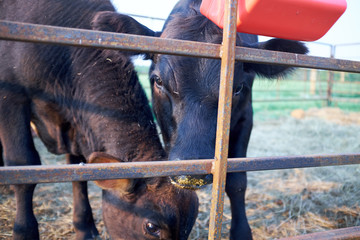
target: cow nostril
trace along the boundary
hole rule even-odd
[[[174,176],[170,177],[171,182],[178,187],[181,188],[194,190],[203,188],[205,186],[212,183],[213,179],[212,175],[210,173],[209,175],[195,176],[188,176],[184,175],[178,176]]]

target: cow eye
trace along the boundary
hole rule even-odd
[[[161,228],[155,224],[151,222],[146,222],[145,227],[146,232],[153,236],[157,238],[160,238]]]
[[[151,78],[151,82],[155,83],[156,87],[161,88],[162,88],[163,84],[163,82],[159,76],[155,75],[154,74]]]
[[[241,86],[236,87],[236,89],[234,91],[233,95],[236,96],[240,95],[241,92],[243,88],[243,84],[239,85]]]

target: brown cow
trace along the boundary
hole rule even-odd
[[[164,159],[166,155],[160,143],[149,105],[130,59],[131,54],[119,51],[63,46],[4,41],[0,41],[0,148],[5,166],[40,165],[40,159],[31,135],[30,121],[35,124],[39,136],[50,152],[57,154],[67,154],[68,163],[92,162],[149,161]],[[98,185],[103,188],[103,215],[106,226],[112,239],[187,239],[197,215],[198,200],[195,193],[187,190],[179,190],[169,183],[168,178],[98,181]],[[2,0],[0,4],[0,19],[57,26],[148,35],[153,36],[153,32],[126,16],[115,13],[109,0],[27,0]],[[38,225],[32,209],[32,197],[36,184],[14,185],[17,209],[13,235],[13,239],[39,239]],[[86,182],[73,182],[74,202],[74,223],[77,239],[88,239],[98,236],[88,199]]]

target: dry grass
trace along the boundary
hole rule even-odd
[[[360,165],[348,166],[252,172],[248,172],[247,214],[255,239],[271,239],[327,230],[330,229],[360,225],[360,184],[358,180],[360,176]],[[302,155],[311,154],[360,152],[360,125],[339,124],[308,116],[300,120],[289,118],[268,122],[256,123],[249,147],[249,156]],[[39,184],[35,191],[34,204],[34,210],[39,222],[39,226],[42,239],[72,239],[74,235],[72,224],[72,204],[71,183],[58,183],[56,184]],[[0,239],[10,239],[15,212],[15,204],[14,197],[9,187],[0,186]],[[191,239],[207,239],[207,235],[211,198],[211,186],[198,192],[201,204],[199,209],[200,213],[195,226],[191,235]],[[90,198],[98,228],[101,233],[103,239],[108,239],[101,218],[101,192],[94,184],[90,183]],[[44,164],[65,164],[64,157],[47,154],[45,148],[37,141],[37,146],[41,154]],[[226,197],[223,224],[223,239],[228,239],[231,218],[229,202]]]
[[[333,229],[360,225],[360,184],[358,180],[360,176],[360,165],[346,166],[300,169],[252,172],[248,172],[247,214],[252,230],[254,239],[273,239]],[[327,154],[360,152],[360,125],[353,124],[360,116],[355,114],[346,114],[336,109],[321,109],[317,115],[316,110],[312,108],[301,120],[289,118],[268,122],[259,122],[255,124],[249,147],[248,155],[252,157],[267,156],[283,156],[313,154]],[[192,235],[192,239],[207,239],[207,235],[211,196],[211,187],[198,192],[201,201],[200,214]],[[231,218],[229,202],[226,198],[224,212],[223,239],[228,239]]]

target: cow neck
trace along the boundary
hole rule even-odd
[[[119,51],[103,50],[82,49],[74,55],[79,63],[79,67],[75,70],[74,79],[75,91],[73,96],[76,103],[72,118],[76,120],[82,136],[85,140],[83,150],[89,154],[94,151],[104,151],[125,161],[145,161],[162,159],[165,155],[163,151],[159,140],[151,111],[145,93],[140,84],[133,65],[127,56]],[[102,139],[101,143],[98,139]]]

